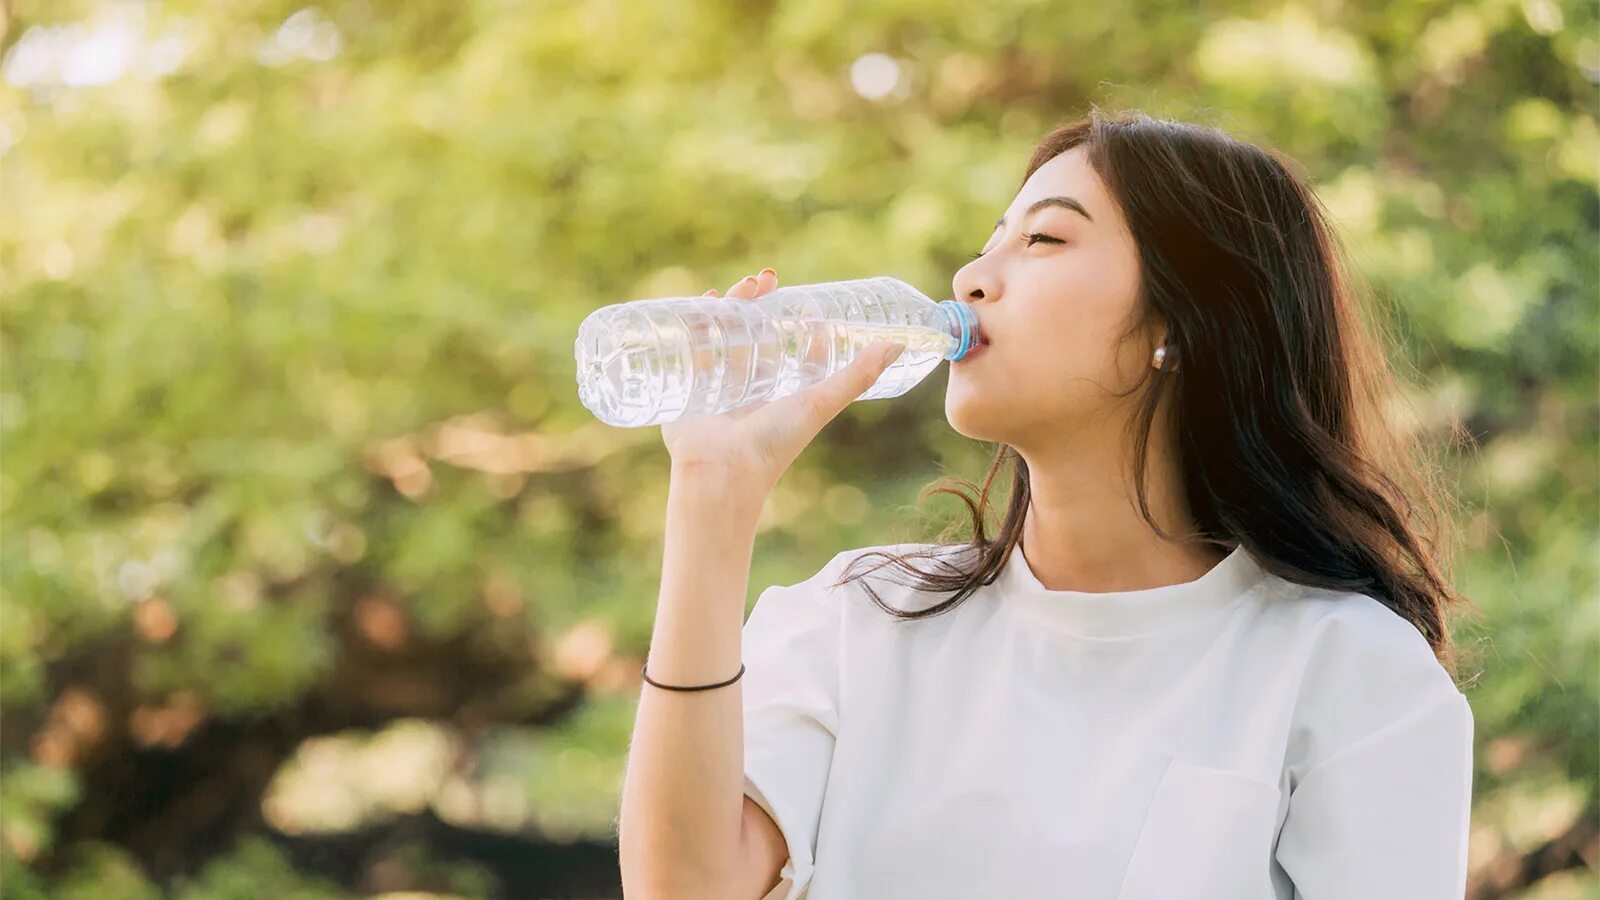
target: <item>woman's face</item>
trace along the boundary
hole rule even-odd
[[[977,440],[1004,442],[1022,450],[1046,448],[1080,426],[1120,419],[1113,414],[1136,398],[1114,399],[1110,393],[1127,391],[1144,374],[1159,335],[1117,344],[1135,312],[1140,279],[1137,248],[1123,218],[1079,146],[1053,158],[1031,174],[984,246],[984,255],[963,267],[953,278],[954,298],[970,303],[991,346],[951,366],[946,398],[946,417],[957,432]],[[1029,208],[1049,198],[1063,198],[1031,212]]]

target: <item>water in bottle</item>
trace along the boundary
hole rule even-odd
[[[934,301],[902,280],[880,277],[781,287],[755,300],[697,296],[638,300],[602,307],[582,321],[575,344],[579,400],[601,420],[620,427],[637,427],[714,414],[792,394],[846,367],[865,348],[884,341],[905,344],[905,350],[857,400],[898,397],[926,377],[943,360],[958,361],[981,341],[978,321],[969,304],[954,300]]]

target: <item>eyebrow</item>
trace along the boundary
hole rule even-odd
[[[1077,212],[1090,222],[1094,221],[1090,215],[1076,199],[1064,196],[1054,196],[1041,199],[1033,203],[1024,211],[1023,216],[1025,217],[1041,209],[1049,207],[1063,207]],[[995,223],[996,228],[1004,227],[1007,219],[1003,214]]]

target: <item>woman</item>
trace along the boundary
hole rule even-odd
[[[766,494],[805,445],[889,364],[871,353],[803,395],[662,429],[673,462],[662,591],[618,823],[624,882],[629,897],[954,898],[1441,900],[1464,895],[1474,719],[1454,681],[1447,613],[1459,601],[1448,581],[1435,475],[1379,414],[1391,388],[1382,350],[1367,339],[1329,227],[1312,191],[1274,155],[1205,127],[1099,112],[1047,134],[985,249],[955,276],[955,296],[973,305],[990,346],[951,367],[945,412],[958,432],[1001,444],[963,544],[897,544],[842,552],[805,582],[765,590],[739,631],[756,519]],[[989,487],[1006,464],[1013,468],[1009,507],[995,539],[984,532]],[[776,284],[770,269],[733,287],[728,296],[757,297]],[[902,579],[868,578],[890,564]]]

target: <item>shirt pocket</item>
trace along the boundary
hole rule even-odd
[[[1213,900],[1271,900],[1276,896],[1271,880],[1271,857],[1280,796],[1280,787],[1251,774],[1197,765],[1173,758],[1161,777],[1132,853],[1116,900],[1167,900],[1178,897]]]

